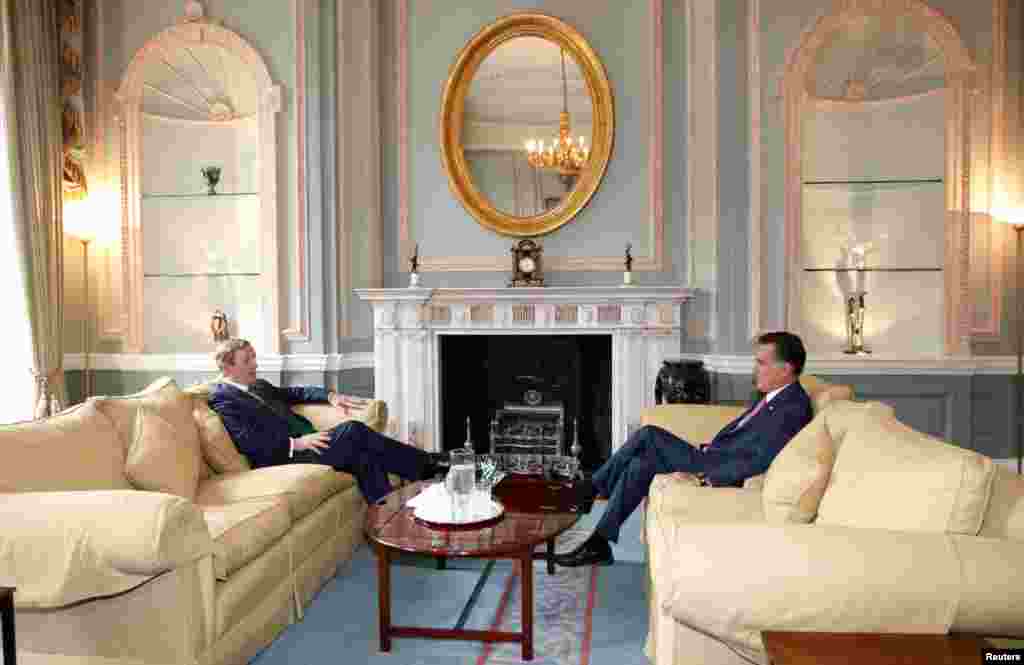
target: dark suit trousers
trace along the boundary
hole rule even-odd
[[[329,447],[321,450],[319,455],[314,452],[306,450],[295,453],[292,459],[292,463],[308,463],[327,464],[337,470],[347,472],[355,476],[361,492],[368,503],[374,503],[393,491],[387,474],[392,473],[406,480],[420,480],[430,457],[420,450],[380,434],[359,421],[348,421],[330,430],[331,435]]]
[[[698,473],[704,470],[703,454],[684,440],[661,428],[654,426],[644,426],[635,432],[591,478],[600,495],[608,497],[607,508],[594,530],[609,541],[617,542],[620,527],[646,496],[654,476],[661,473],[684,472]]]

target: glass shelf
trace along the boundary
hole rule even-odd
[[[184,277],[188,278],[195,277],[258,277],[262,273],[254,272],[195,272],[193,273],[144,273],[144,277],[148,278],[155,277]]]
[[[199,193],[171,194],[142,194],[142,200],[153,199],[203,199],[214,198],[237,197],[248,197],[257,196],[259,192],[218,192],[217,194]]]
[[[814,267],[812,268],[804,268],[804,272],[940,272],[944,269],[940,267],[878,267],[856,268],[824,268]]]
[[[850,180],[809,180],[803,181],[803,185],[861,185],[884,184],[940,184],[944,182],[943,178],[907,178],[905,179],[878,179]]]

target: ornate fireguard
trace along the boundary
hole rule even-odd
[[[576,469],[562,469],[571,459],[564,455],[565,425],[565,406],[559,402],[540,405],[519,404],[506,402],[503,408],[497,410],[490,424],[490,453],[495,456],[504,470],[518,473],[541,474],[552,472],[571,475]]]

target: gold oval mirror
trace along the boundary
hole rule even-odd
[[[458,55],[445,86],[440,117],[441,156],[453,194],[482,226],[507,235],[524,237],[546,234],[569,222],[593,196],[607,168],[614,137],[614,107],[612,91],[604,67],[591,47],[577,31],[559,19],[544,14],[524,13],[505,17],[479,31]]]

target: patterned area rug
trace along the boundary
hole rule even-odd
[[[597,599],[597,584],[601,568],[594,566],[571,568],[558,568],[555,575],[548,575],[545,561],[535,561],[534,566],[534,663],[541,665],[588,665],[591,645],[594,609]],[[504,589],[491,627],[500,630],[521,630],[521,588],[519,575],[510,575],[505,578]],[[517,643],[484,644],[475,665],[501,665],[522,664],[521,645]],[[571,550],[588,536],[590,530],[577,525],[556,538],[556,551],[561,552]]]

